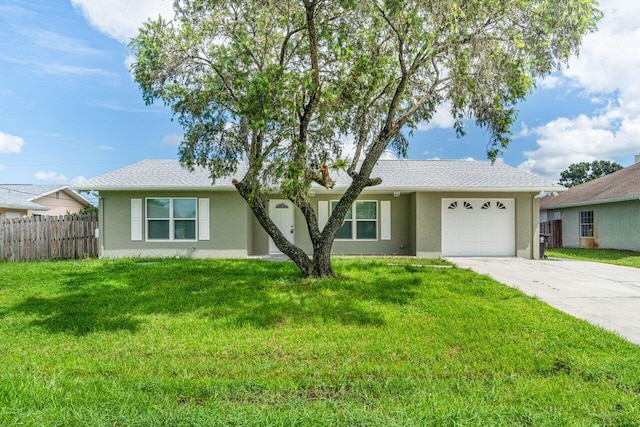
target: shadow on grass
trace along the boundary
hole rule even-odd
[[[36,317],[31,324],[44,328],[52,333],[68,333],[83,335],[98,331],[136,331],[147,315],[163,314],[168,315],[192,314],[209,319],[227,327],[276,327],[283,323],[322,323],[333,322],[377,327],[385,323],[382,304],[407,304],[415,295],[414,287],[420,283],[417,278],[388,276],[388,268],[380,267],[380,276],[369,263],[367,274],[346,274],[341,279],[303,280],[294,264],[247,260],[164,260],[160,261],[140,260],[119,260],[94,264],[95,268],[71,268],[69,263],[64,266],[70,271],[56,272],[58,293],[30,296],[6,310],[4,314],[17,312]]]

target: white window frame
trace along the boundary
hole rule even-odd
[[[594,229],[594,219],[595,215],[593,210],[589,211],[579,211],[579,232],[580,238],[592,238],[595,236]],[[583,230],[585,226],[590,226],[589,231],[590,229],[590,235],[584,235]],[[583,214],[589,218],[592,221],[588,222],[583,222]]]
[[[352,217],[349,221],[351,221],[352,231],[352,238],[348,239],[342,238],[336,238],[335,241],[342,241],[351,242],[355,241],[362,242],[380,241],[380,201],[376,200],[357,200],[353,202],[351,207]],[[370,239],[357,238],[357,222],[372,222],[375,220],[369,219],[357,219],[356,206],[356,202],[374,202],[376,205],[376,219],[375,217],[376,238]],[[339,200],[330,200],[329,207],[329,215],[331,215],[333,208],[333,203],[339,202]]]
[[[194,197],[177,197],[158,196],[154,197],[149,197],[145,198],[144,208],[145,228],[145,242],[194,242],[198,241],[198,225],[199,227],[198,214],[199,207],[198,204],[198,198]],[[169,218],[148,218],[148,200],[154,200],[157,199],[169,199]],[[195,204],[195,218],[174,218],[173,206],[174,200],[193,200]],[[193,221],[195,228],[194,239],[178,239],[174,238],[175,232],[175,220],[185,221],[183,220]],[[169,239],[157,239],[149,238],[149,221],[169,221]]]

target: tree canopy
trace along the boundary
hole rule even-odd
[[[563,186],[570,188],[617,171],[623,169],[623,166],[615,162],[604,160],[596,160],[590,163],[588,162],[582,162],[571,164],[566,171],[561,172],[559,182]]]
[[[170,107],[185,131],[179,154],[182,162],[191,167],[198,165],[209,169],[213,178],[235,173],[239,161],[247,162],[247,173],[233,182],[277,247],[297,263],[303,273],[319,276],[333,274],[330,263],[331,245],[347,211],[363,189],[381,183],[370,172],[387,147],[406,156],[408,135],[421,122],[428,122],[439,107],[446,106],[455,119],[455,130],[462,136],[464,119],[471,119],[487,131],[487,156],[494,160],[509,143],[510,127],[517,115],[516,104],[534,88],[536,79],[563,65],[577,50],[584,34],[594,30],[600,14],[592,0],[176,0],[174,21],[159,19],[147,22],[130,44],[136,59],[132,69],[147,104],[160,99]],[[273,192],[288,198],[303,212],[313,247],[312,259],[302,249],[288,242],[269,218],[265,203]],[[308,193],[313,182],[332,188],[331,167],[344,167],[352,182],[331,213],[327,223],[321,230]],[[354,148],[346,154],[342,141],[352,137]]]

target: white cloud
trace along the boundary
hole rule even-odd
[[[394,152],[388,149],[384,151],[380,157],[381,160],[398,160],[399,158]]]
[[[88,180],[86,177],[82,176],[78,176],[76,177],[71,179],[69,183],[72,186],[84,185]]]
[[[52,181],[61,184],[66,183],[70,180],[64,175],[51,171],[49,172],[39,171],[34,174],[34,176],[36,179],[44,181]]]
[[[162,139],[161,144],[161,145],[170,146],[178,146],[182,143],[183,139],[183,135],[173,134],[168,134]]]
[[[640,117],[627,117],[621,120],[617,119],[617,109],[613,108],[601,114],[590,117],[586,115],[581,115],[574,119],[559,118],[531,131],[538,136],[538,150],[525,152],[527,160],[519,166],[552,180],[557,180],[561,172],[566,169],[570,164],[584,161],[603,160],[611,160],[618,157],[640,152],[640,140],[637,136],[640,132]]]
[[[47,74],[63,76],[86,76],[90,75],[105,76],[113,76],[116,74],[99,68],[93,68],[60,64],[57,63],[49,64],[33,62],[38,66]]]
[[[40,29],[30,28],[21,30],[20,33],[31,40],[38,45],[44,48],[70,53],[84,55],[98,55],[103,53],[99,50],[88,47],[82,40],[67,37],[51,31]]]
[[[102,151],[115,151],[115,148],[111,146],[105,145],[100,145],[94,148],[97,150]]]
[[[132,67],[135,62],[136,62],[136,58],[133,54],[129,52],[125,58],[124,63],[125,67],[130,76],[133,82],[134,80],[134,76],[132,72]]]
[[[100,0],[71,0],[72,5],[83,13],[85,17],[92,26],[111,37],[123,43],[127,43],[129,39],[136,35],[139,27],[149,18],[155,19],[159,14],[168,19],[173,18],[173,0],[112,0],[108,1]]]
[[[453,117],[450,112],[451,106],[448,102],[443,104],[439,105],[435,113],[429,122],[422,122],[417,125],[417,130],[422,131],[427,131],[431,129],[438,128],[449,129],[453,128],[455,121]]]
[[[15,154],[21,152],[21,148],[24,144],[24,140],[22,138],[5,133],[0,131],[0,154]]]
[[[8,169],[7,168],[7,166],[0,164],[0,171]]]
[[[555,89],[563,85],[567,81],[563,77],[556,74],[551,74],[542,79],[537,82],[537,86],[542,89]]]
[[[636,48],[640,43],[640,2],[631,2],[624,0],[602,0],[600,7],[605,14],[599,25],[599,31],[586,37],[581,48],[580,56],[570,61],[569,67],[562,72],[565,79],[569,79],[571,84],[579,87],[589,96],[594,108],[593,113],[572,118],[561,117],[537,128],[528,128],[524,124],[523,133],[537,137],[538,148],[524,153],[527,159],[519,166],[556,181],[560,173],[573,163],[600,159],[608,160],[640,153],[640,80],[636,74],[640,66],[640,50]]]

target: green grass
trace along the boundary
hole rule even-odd
[[[446,264],[412,259],[336,260],[339,279],[303,280],[292,263],[249,260],[129,260],[0,264],[0,425],[53,426],[331,425],[404,426],[504,425],[631,426],[640,425],[640,348],[610,333],[555,310],[533,298],[470,271],[453,268],[435,268]]]
[[[559,248],[545,250],[545,254],[550,257],[575,259],[600,262],[625,266],[640,268],[640,252],[622,250],[608,249],[581,249]]]

